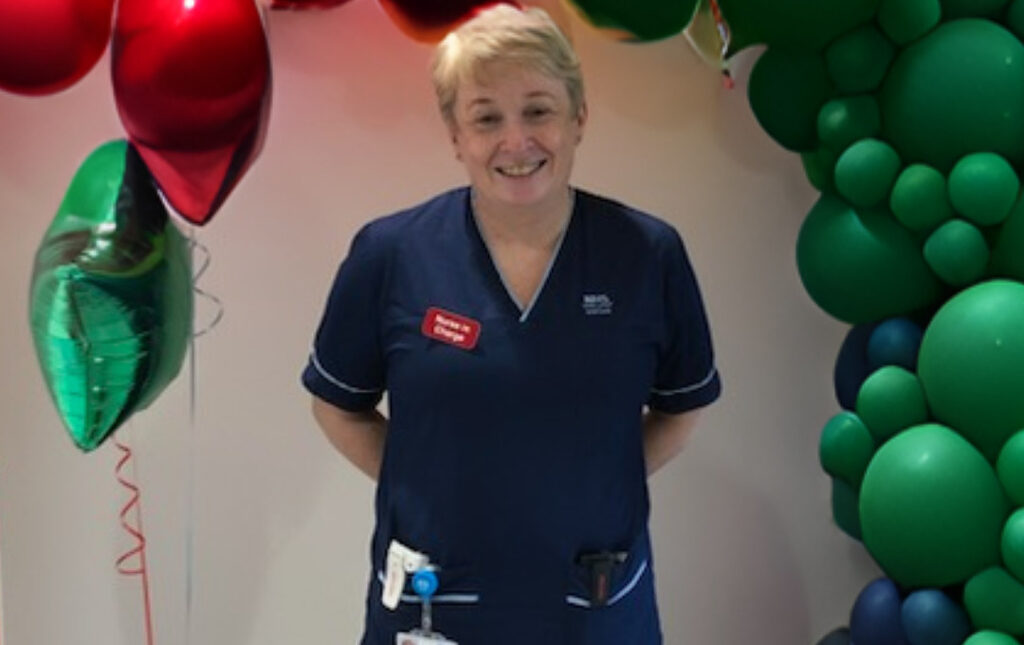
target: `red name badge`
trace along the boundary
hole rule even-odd
[[[426,337],[458,347],[465,350],[472,350],[476,345],[481,329],[480,323],[472,319],[431,306],[427,311],[421,326],[421,331]]]

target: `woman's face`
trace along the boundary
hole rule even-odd
[[[585,105],[573,111],[565,83],[540,71],[512,63],[488,63],[478,75],[472,75],[458,84],[450,128],[457,158],[465,165],[477,199],[494,206],[517,207],[555,207],[565,198],[575,150],[581,139],[586,119]]]

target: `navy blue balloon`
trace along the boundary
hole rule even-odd
[[[867,585],[858,597],[851,612],[850,626],[851,640],[855,644],[876,645],[910,645],[906,639],[902,624],[900,594],[894,582],[887,578],[880,578]]]
[[[935,589],[926,589],[913,592],[904,600],[901,611],[903,627],[910,645],[961,645],[972,632],[970,620],[965,610],[942,591]]]
[[[857,395],[863,382],[872,371],[868,358],[868,345],[871,335],[877,324],[872,322],[853,326],[847,334],[841,346],[836,362],[834,372],[834,386],[837,400],[842,409],[854,411]]]
[[[847,628],[837,628],[822,638],[816,645],[851,645],[850,632]]]
[[[872,371],[887,365],[896,365],[911,371],[916,371],[917,357],[923,333],[919,325],[904,316],[886,320],[878,324],[870,336],[867,348],[868,362]]]

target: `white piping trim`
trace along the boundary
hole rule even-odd
[[[695,384],[672,390],[664,390],[652,389],[651,391],[655,394],[662,396],[668,396],[691,392],[699,389],[710,383],[713,379],[717,372],[717,368],[714,365],[706,377],[699,382]]]
[[[614,605],[631,592],[635,588],[646,571],[648,566],[648,561],[645,559],[638,568],[634,575],[626,585],[617,593],[608,600],[606,604],[608,606]],[[566,595],[566,603],[579,607],[588,608],[592,606],[588,600],[572,595]]]
[[[319,361],[314,348],[311,352],[310,357],[312,363],[317,372],[333,385],[354,394],[375,394],[380,392],[380,389],[364,389],[351,386],[343,382],[332,375],[323,367]]]
[[[431,603],[471,604],[479,603],[480,598],[479,594],[459,593],[453,593],[451,594],[439,594],[431,598]],[[419,596],[410,594],[402,594],[400,597],[402,602],[416,604],[421,604],[422,600]],[[378,581],[384,584],[385,580],[385,576],[382,571],[378,571],[377,574]]]

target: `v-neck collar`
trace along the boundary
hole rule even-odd
[[[519,301],[511,289],[495,259],[490,247],[479,223],[473,206],[472,187],[466,189],[466,197],[465,201],[466,217],[469,225],[487,257],[490,265],[508,300],[516,309],[519,313],[518,323],[525,323],[545,289],[551,274],[561,254],[561,249],[569,231],[577,217],[578,193],[573,187],[569,188],[571,197],[569,216],[561,230],[542,277],[529,302],[525,307]]]

